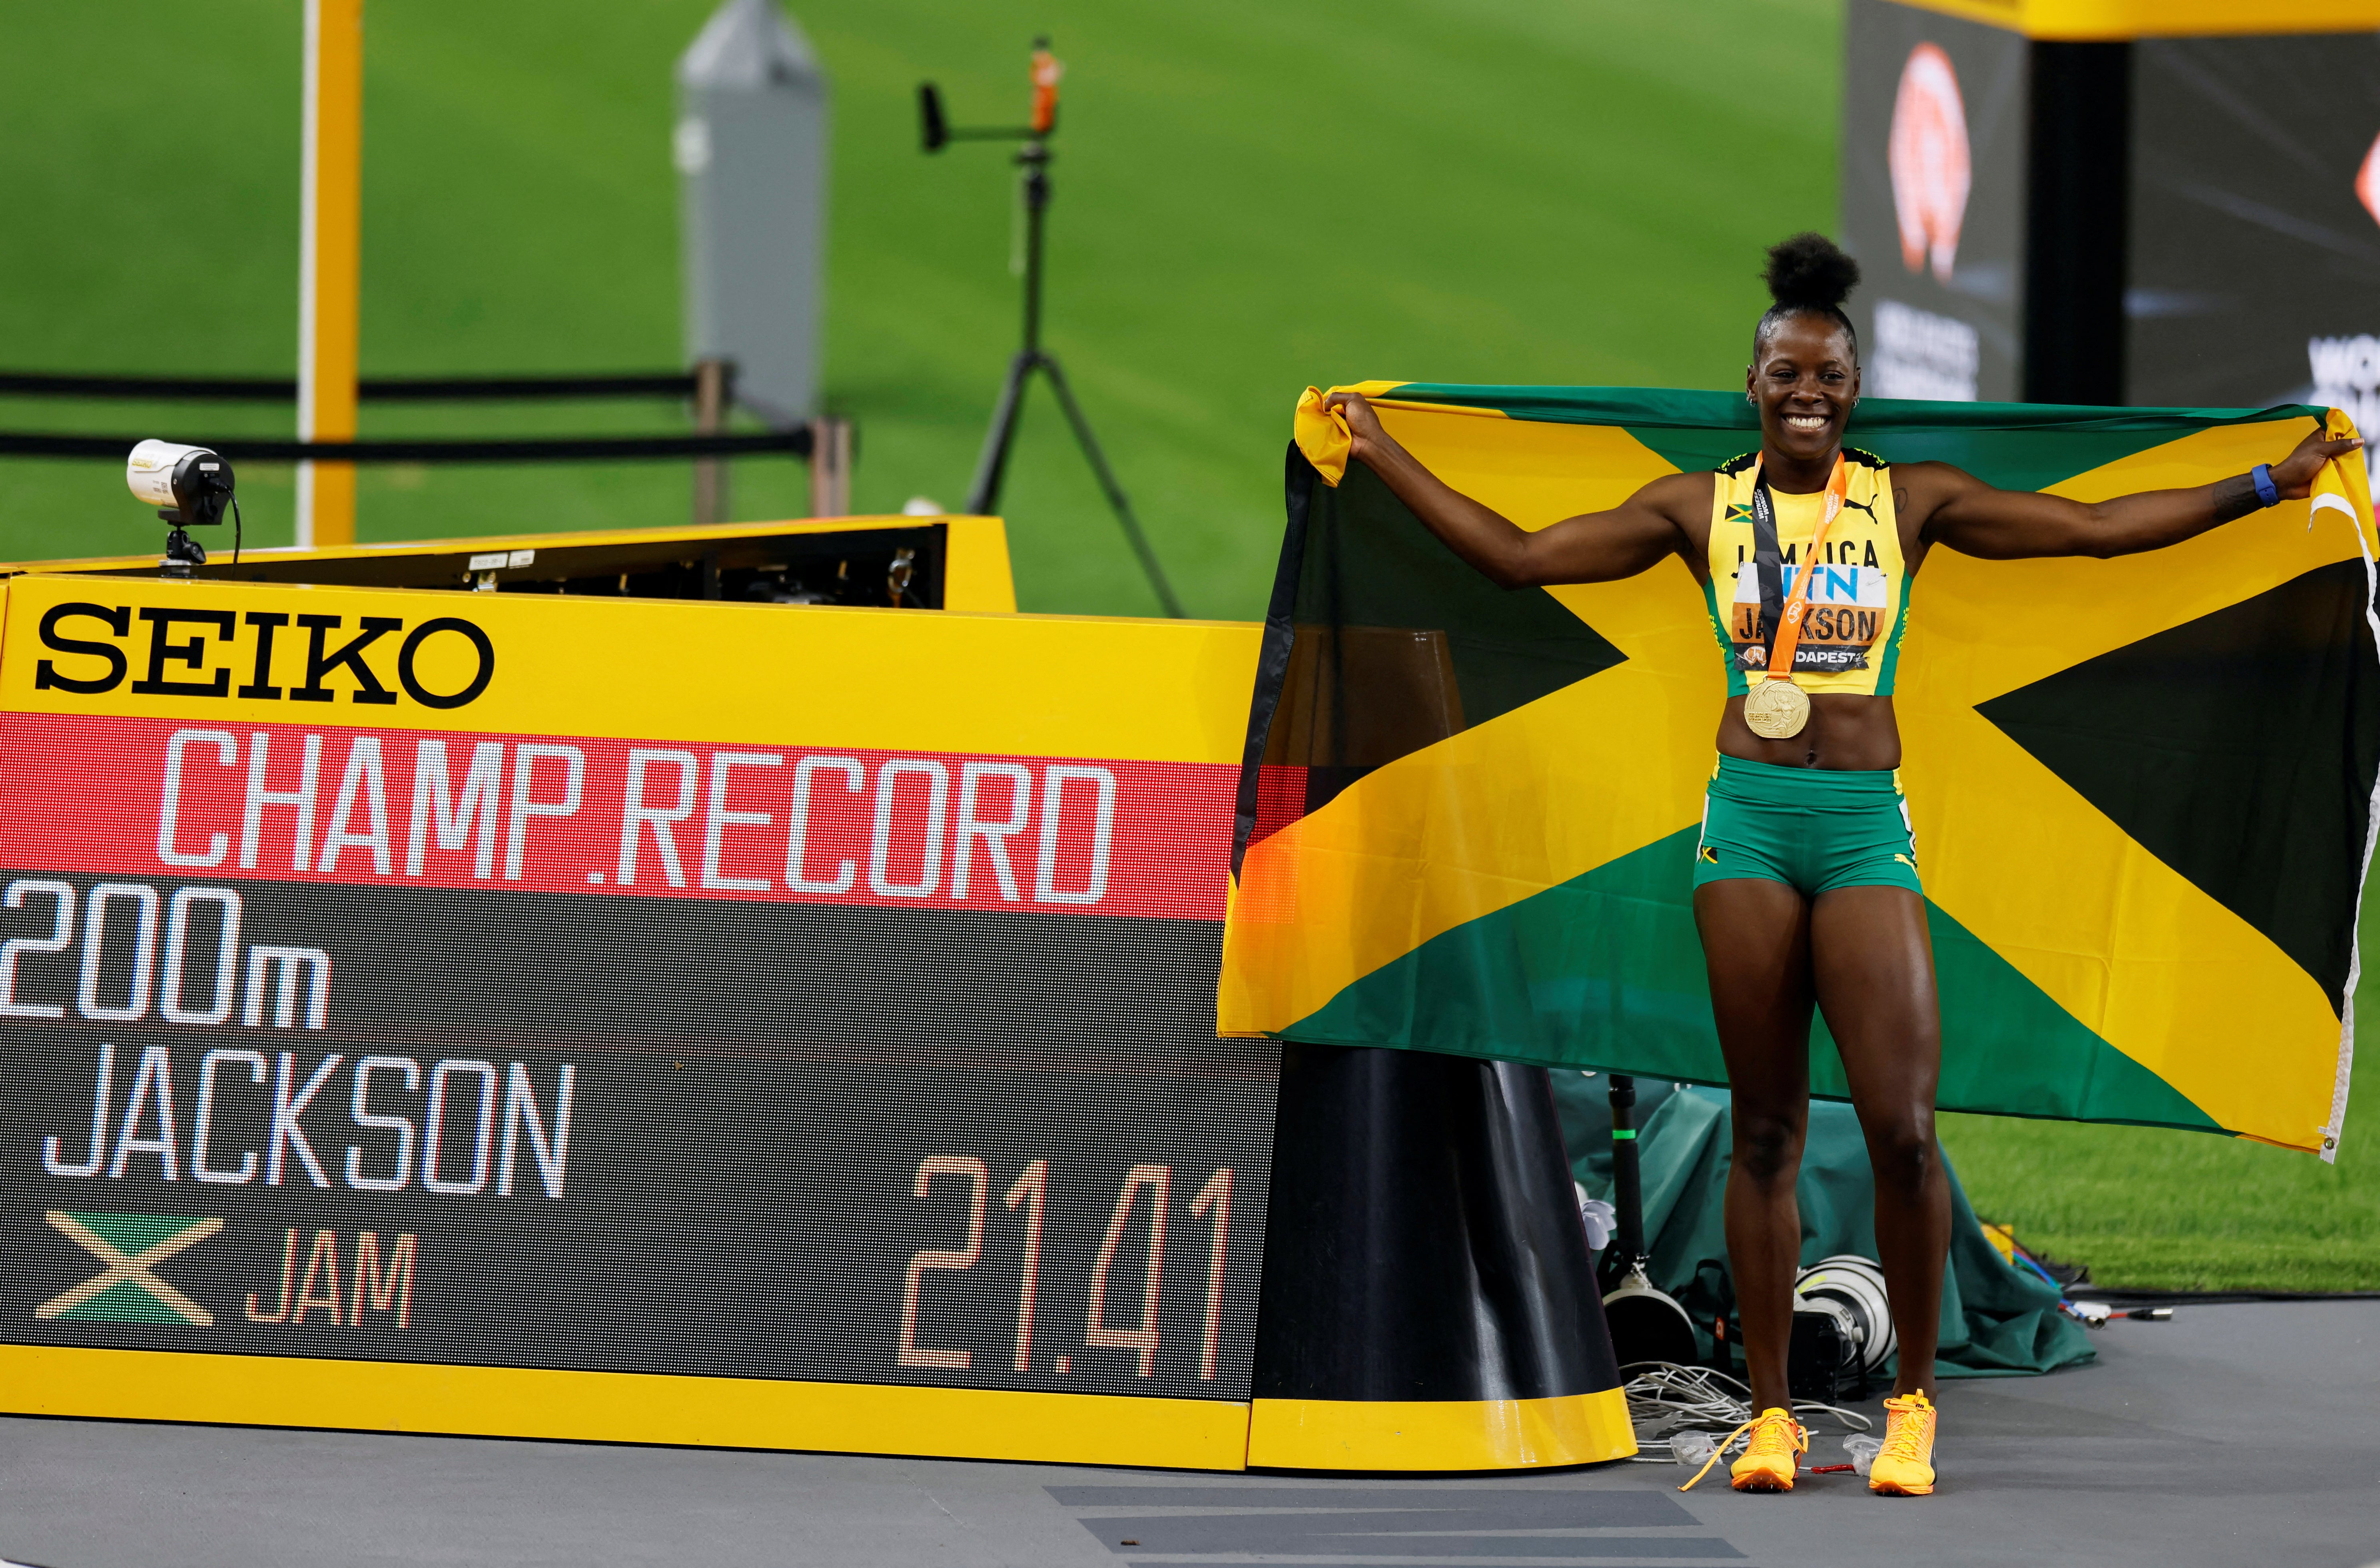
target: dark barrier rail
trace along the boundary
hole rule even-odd
[[[341,442],[303,442],[247,437],[193,442],[243,461],[449,464],[695,459],[695,522],[713,524],[727,515],[727,469],[717,458],[783,454],[810,463],[812,515],[835,517],[848,512],[852,437],[847,421],[829,419],[761,432],[728,433],[722,428],[733,402],[734,367],[730,361],[707,359],[686,372],[364,379],[357,386],[361,400],[380,402],[523,401],[682,396],[695,402],[694,434],[474,440],[419,439]],[[0,371],[0,395],[288,403],[297,397],[297,381],[272,377],[141,377]],[[0,432],[0,456],[117,461],[144,437],[53,432]]]
[[[358,383],[358,396],[365,401],[563,400],[643,397],[692,397],[698,392],[698,377],[694,372],[625,373],[574,376],[513,375],[408,378],[364,378]],[[290,377],[147,377],[0,371],[0,395],[91,398],[294,403],[298,384]]]
[[[308,460],[360,463],[484,463],[647,459],[783,454],[807,458],[814,452],[813,428],[808,425],[779,432],[658,436],[577,437],[469,441],[438,439],[313,443],[251,437],[191,441],[239,461],[279,462]],[[121,461],[142,436],[53,432],[0,432],[0,456],[42,456]]]

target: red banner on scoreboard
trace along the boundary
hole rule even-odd
[[[195,724],[172,719],[0,713],[0,863],[113,874],[132,868],[294,881],[807,902],[1201,919],[1222,918],[1234,772],[1229,765],[676,742],[315,725]]]

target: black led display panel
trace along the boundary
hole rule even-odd
[[[2343,407],[2367,431],[2380,420],[2380,33],[2144,41],[2133,44],[2133,152],[2127,326],[2127,399],[2134,404],[2249,407],[2303,401]]]
[[[388,894],[256,882],[142,885],[12,872],[0,893],[12,1008],[55,1008],[60,1018],[10,1020],[0,1130],[18,1168],[5,1225],[10,1339],[38,1343],[648,1372],[1235,1398],[1246,1396],[1276,1067],[1272,1049],[1211,1039],[1215,930],[1191,921],[1112,922],[424,891]],[[238,908],[240,949],[336,955],[268,962],[255,1026],[197,1027],[79,1017],[131,1002],[144,913],[161,923],[179,897],[181,1010],[210,1011],[226,909]],[[102,954],[80,1003],[95,893]],[[52,953],[62,903],[79,913]]]

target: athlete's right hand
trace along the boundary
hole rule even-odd
[[[1388,440],[1375,410],[1362,395],[1351,392],[1335,392],[1325,398],[1325,407],[1339,412],[1347,424],[1352,439],[1351,456],[1360,459],[1367,459],[1378,453]]]

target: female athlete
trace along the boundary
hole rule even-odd
[[[1870,1489],[1888,1496],[1931,1493],[1936,1412],[1929,1401],[1951,1210],[1934,1130],[1939,1020],[1918,859],[1897,778],[1901,750],[1891,696],[1912,577],[1932,547],[1989,559],[2119,555],[2164,548],[2311,489],[2321,466],[2361,444],[2310,435],[2281,462],[2204,487],[2141,492],[2092,505],[2037,492],[1999,491],[1941,461],[1898,465],[1842,444],[1862,383],[1855,330],[1840,307],[1858,279],[1856,263],[1822,236],[1803,233],[1771,249],[1766,278],[1775,302],[1756,325],[1745,395],[1760,413],[1761,448],[1718,469],[1659,478],[1617,506],[1529,532],[1438,480],[1390,437],[1360,395],[1334,394],[1359,457],[1457,554],[1503,588],[1618,580],[1678,556],[1704,590],[1729,681],[1694,872],[1694,906],[1733,1100],[1733,1140],[1724,1214],[1756,1416],[1731,1477],[1738,1490],[1790,1491],[1808,1437],[1791,1416],[1785,1362],[1802,1234],[1794,1191],[1808,1112],[1808,1033],[1815,1003],[1836,1039],[1876,1176],[1876,1230],[1899,1341],[1898,1379]]]

